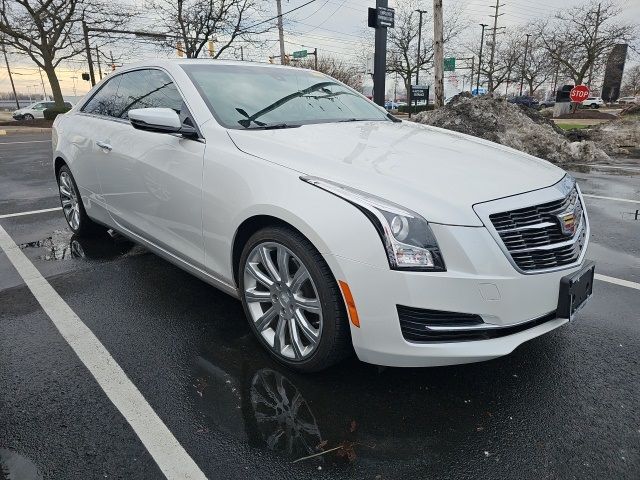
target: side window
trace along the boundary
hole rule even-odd
[[[114,116],[121,118],[128,118],[128,111],[132,109],[155,107],[171,108],[180,114],[183,109],[183,101],[176,87],[168,75],[159,70],[149,69],[129,72],[121,75],[122,79],[117,92],[114,111]]]
[[[106,116],[114,116],[114,108],[117,91],[121,76],[116,76],[105,83],[97,93],[83,106],[81,111],[87,113]]]

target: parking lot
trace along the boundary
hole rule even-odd
[[[593,299],[572,323],[520,346],[509,356],[483,363],[427,369],[380,368],[351,359],[321,374],[299,375],[275,364],[251,335],[240,303],[114,233],[87,240],[71,237],[61,213],[51,163],[50,134],[9,134],[0,138],[0,238],[6,232],[0,253],[0,480],[4,480],[2,469],[19,463],[25,471],[36,468],[47,479],[148,478],[187,478],[168,471],[157,464],[194,462],[192,478],[229,479],[257,478],[470,479],[635,479],[640,478],[640,186],[640,161],[574,173],[586,197],[592,232],[588,256],[598,264]],[[87,358],[101,359],[102,350],[87,348],[80,358],[74,349],[83,339],[64,337],[49,316],[60,306],[59,298],[102,345],[113,363],[118,365],[168,431],[157,433],[176,440],[159,453],[131,426],[132,418],[121,413],[87,366]],[[56,291],[39,304],[7,253],[8,239],[17,245],[40,275],[25,279]]]

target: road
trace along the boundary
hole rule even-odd
[[[597,273],[629,282],[628,286],[598,280],[592,300],[573,323],[526,343],[507,357],[477,364],[427,369],[378,368],[352,359],[328,371],[313,375],[297,375],[273,363],[252,337],[239,303],[154,255],[116,235],[105,235],[89,241],[71,237],[59,210],[8,217],[8,215],[58,207],[47,135],[11,135],[0,138],[0,224],[57,294],[103,346],[196,466],[209,479],[279,478],[366,479],[640,479],[640,303],[640,221],[634,218],[640,204],[597,197],[640,201],[640,170],[604,169],[575,174],[586,196],[593,234],[587,257],[597,260]],[[34,297],[4,252],[0,252],[0,466],[25,469],[24,479],[165,478],[149,449],[80,359]],[[293,463],[297,459],[338,447],[334,451]]]

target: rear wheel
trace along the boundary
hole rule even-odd
[[[349,325],[342,297],[337,284],[328,266],[320,254],[306,238],[294,230],[284,227],[270,227],[262,230],[253,235],[244,247],[239,266],[239,281],[243,305],[252,330],[262,344],[275,359],[291,368],[308,372],[322,370],[338,362],[347,356],[350,350]]]
[[[93,233],[101,227],[93,221],[87,215],[81,199],[77,185],[70,170],[67,165],[63,165],[58,172],[58,179],[59,194],[63,213],[69,227],[73,233],[79,236],[85,236]]]

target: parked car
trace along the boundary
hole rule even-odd
[[[516,96],[508,99],[508,102],[527,106],[531,108],[537,108],[539,103],[538,100],[530,96],[526,96],[522,95],[524,96]]]
[[[401,106],[407,105],[406,104],[406,102],[386,101],[385,104],[385,109],[388,110],[396,110]]]
[[[479,361],[506,355],[522,343],[565,324],[592,294],[593,264],[584,260],[589,236],[589,224],[580,190],[573,177],[551,163],[488,141],[395,118],[347,86],[318,72],[289,67],[241,62],[176,59],[142,63],[110,74],[66,115],[57,117],[53,125],[53,163],[64,216],[72,232],[83,237],[105,225],[242,301],[250,328],[260,343],[277,361],[300,371],[317,371],[336,363],[353,351],[365,362],[395,366],[435,366]]]
[[[12,117],[16,120],[33,120],[37,118],[44,118],[44,112],[47,108],[51,108],[55,106],[55,102],[43,101],[34,103],[28,106],[17,110],[12,113]],[[65,102],[65,106],[70,109],[72,108],[72,104],[68,102]]]
[[[636,104],[640,104],[640,97],[627,96],[625,97],[621,97],[615,102],[616,104],[625,105]]]
[[[582,102],[581,106],[584,108],[592,108],[596,109],[599,108],[605,104],[601,97],[588,97],[587,99]]]
[[[539,102],[539,108],[547,108],[555,106],[555,100],[553,99],[546,99],[548,100],[543,100]]]

